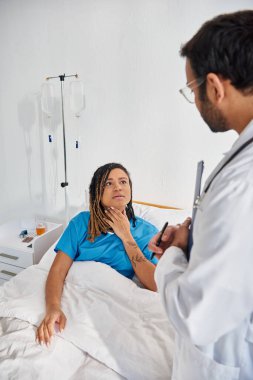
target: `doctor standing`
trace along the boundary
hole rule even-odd
[[[176,347],[174,359],[172,380],[253,380],[253,374],[253,10],[248,10],[219,16],[205,23],[195,35],[181,48],[181,55],[186,58],[186,67],[187,87],[180,91],[188,101],[194,102],[202,117],[213,132],[225,132],[232,129],[238,133],[238,138],[232,147],[207,180],[200,198],[193,229],[193,243],[189,263],[186,256],[190,219],[178,226],[168,227],[159,248],[155,244],[160,234],[151,239],[149,248],[160,255],[166,250],[159,263],[155,272],[157,287],[168,316],[176,331]]]

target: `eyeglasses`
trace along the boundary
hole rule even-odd
[[[187,101],[193,104],[195,103],[195,95],[193,89],[197,88],[202,85],[205,81],[205,78],[201,77],[198,78],[186,84],[188,85],[187,86],[179,90],[179,91],[184,97]]]

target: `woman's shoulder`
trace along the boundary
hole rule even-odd
[[[157,227],[148,221],[140,217],[135,217],[136,219],[136,227],[139,228],[137,227],[142,227],[143,229],[152,231],[156,232],[158,231]]]
[[[71,219],[70,224],[75,225],[75,227],[78,229],[80,226],[81,228],[85,226],[86,228],[88,225],[88,224],[90,216],[90,212],[88,211],[83,211],[79,213]]]

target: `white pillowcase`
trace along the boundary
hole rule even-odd
[[[134,209],[135,215],[144,219],[155,225],[160,231],[162,228],[166,221],[167,222],[172,225],[179,223],[182,223],[187,217],[191,216],[191,211],[187,210],[166,209],[150,206],[137,204],[133,203],[133,207]]]

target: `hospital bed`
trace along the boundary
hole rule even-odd
[[[36,344],[35,339],[35,331],[44,315],[44,289],[48,271],[54,258],[54,244],[46,253],[38,265],[30,266],[0,287],[0,378],[5,379],[68,380],[102,380],[126,379],[133,380],[161,380],[170,379],[173,350],[173,330],[168,321],[159,298],[159,294],[142,288],[139,284],[123,276],[105,264],[93,262],[74,262],[66,278],[62,299],[62,307],[67,318],[67,325],[63,332],[57,332],[49,346]],[[140,202],[134,204],[135,214],[147,220],[161,229],[165,221],[173,224],[181,222],[189,213],[183,210],[157,207]]]

